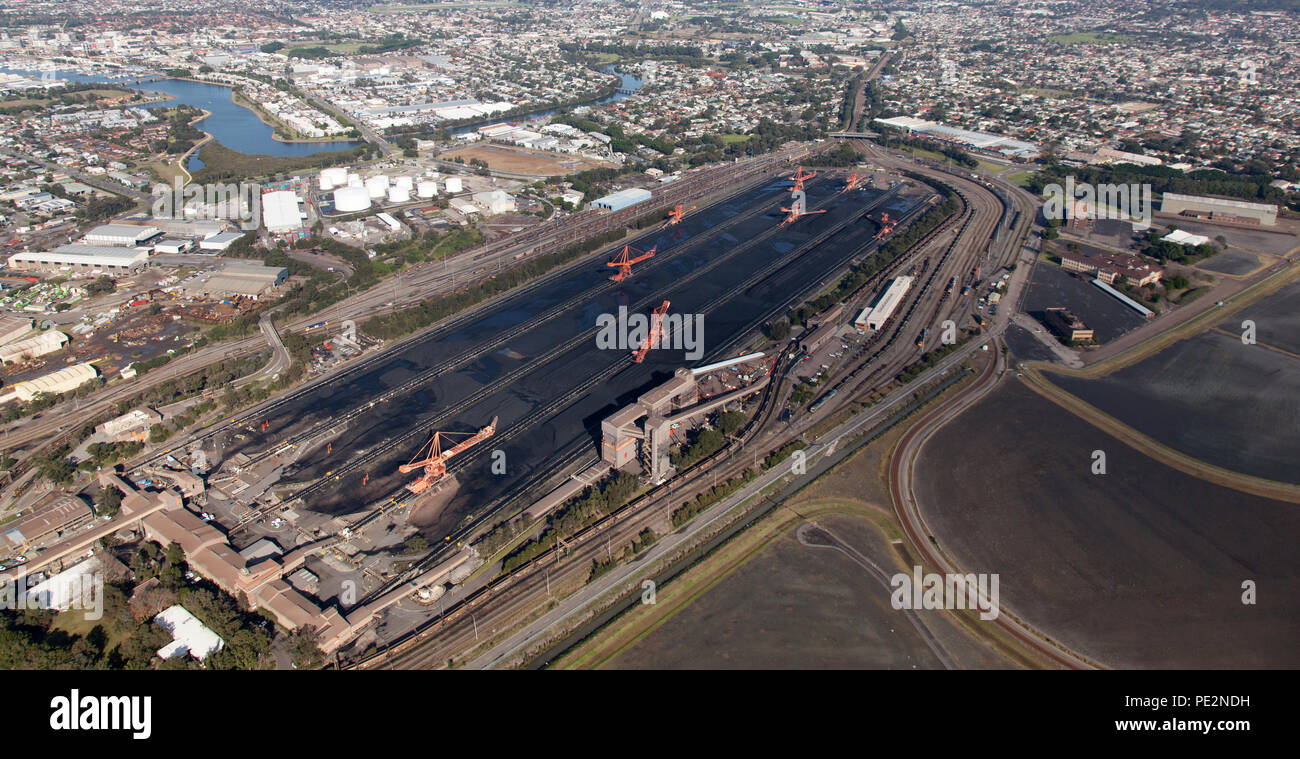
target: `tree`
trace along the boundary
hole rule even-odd
[[[299,628],[291,633],[289,642],[292,664],[298,669],[317,669],[323,665],[325,657],[324,652],[320,649],[317,643],[315,626],[308,625]]]
[[[168,438],[170,434],[168,430],[160,423],[155,423],[150,427],[149,439],[151,443],[158,444],[165,442]]]
[[[116,282],[114,278],[110,276],[105,275],[97,278],[86,286],[86,291],[88,295],[94,295],[111,293],[116,290]]]
[[[108,486],[101,490],[96,499],[97,512],[104,516],[112,517],[118,514],[123,497],[123,493],[114,486]]]

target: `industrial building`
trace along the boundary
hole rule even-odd
[[[17,363],[61,350],[68,343],[69,339],[67,335],[55,329],[50,329],[33,337],[13,342],[0,347],[0,361],[7,363]]]
[[[966,149],[974,150],[992,155],[1020,160],[1031,160],[1041,154],[1041,147],[1035,144],[1014,139],[1006,136],[968,130],[943,125],[938,122],[906,116],[899,116],[891,118],[875,118],[875,123],[901,130],[909,134],[919,134],[932,139]]]
[[[11,547],[20,550],[24,550],[60,536],[89,522],[94,518],[94,513],[85,501],[76,495],[68,495],[57,500],[29,515],[20,519],[4,530],[4,537]]]
[[[34,327],[34,322],[31,318],[14,315],[6,314],[0,316],[0,345],[7,344],[24,337]]]
[[[152,226],[139,226],[124,224],[109,224],[96,227],[88,232],[83,238],[88,245],[98,245],[124,247],[139,247],[160,236],[163,232],[160,228]]]
[[[485,213],[492,215],[514,212],[516,208],[516,203],[514,198],[502,190],[491,190],[493,191],[475,193],[472,197],[477,205],[484,209]]]
[[[162,421],[162,415],[156,411],[146,408],[140,408],[129,412],[106,422],[99,427],[99,431],[111,442],[121,442],[133,440],[142,441],[146,439],[151,426]]]
[[[1256,203],[1213,197],[1194,196],[1165,192],[1162,199],[1161,212],[1167,214],[1174,214],[1212,221],[1240,224],[1275,226],[1278,209],[1277,205]]]
[[[84,363],[68,367],[34,379],[16,383],[0,392],[0,404],[16,400],[28,402],[38,394],[43,393],[52,395],[65,393],[76,389],[86,382],[98,377],[97,369],[92,364]]]
[[[638,188],[631,188],[598,198],[591,203],[593,207],[606,210],[617,211],[651,199],[652,195],[650,191]]]
[[[269,266],[259,263],[241,263],[230,263],[224,268],[198,278],[185,286],[184,291],[187,296],[214,299],[233,297],[259,298],[285,282],[288,276],[287,268]]]
[[[833,338],[834,338],[838,330],[838,325],[833,322],[828,323],[823,323],[815,328],[805,333],[800,340],[800,348],[805,352],[810,354],[814,352]]]
[[[199,243],[199,250],[215,252],[221,252],[227,249],[236,241],[243,237],[243,232],[224,231],[212,234],[202,239]]]
[[[701,400],[699,380],[710,372],[762,358],[764,354],[754,353],[694,369],[679,368],[671,379],[639,396],[637,400],[601,421],[601,459],[617,469],[623,468],[635,461],[639,462],[651,482],[660,483],[674,473],[668,453],[674,430],[686,424],[701,420],[709,414],[753,394],[766,386],[770,378],[767,374],[736,390]]]
[[[894,279],[874,303],[863,310],[855,321],[855,326],[859,329],[863,330],[867,329],[880,330],[893,314],[912,285],[912,278],[908,276],[901,276]]]
[[[1068,342],[1087,342],[1094,340],[1094,330],[1087,327],[1079,317],[1067,309],[1060,307],[1048,307],[1046,311],[1046,322],[1050,328]]]
[[[1108,251],[1088,252],[1073,252],[1068,250],[1060,253],[1062,269],[1088,274],[1095,273],[1096,278],[1108,284],[1114,284],[1121,276],[1138,286],[1144,286],[1155,283],[1163,276],[1163,270],[1145,262],[1133,254],[1112,253]]]
[[[140,271],[148,266],[149,253],[147,249],[81,245],[61,245],[53,251],[43,252],[21,252],[9,257],[9,267],[18,270],[53,272],[89,272],[97,270],[112,274],[126,274]]]
[[[193,242],[189,240],[177,239],[162,239],[154,245],[154,250],[156,254],[182,254],[193,248]]]
[[[264,193],[261,197],[262,209],[262,220],[268,232],[275,233],[283,233],[298,230],[303,226],[303,214],[299,208],[299,202],[295,192],[288,190],[282,190]]]

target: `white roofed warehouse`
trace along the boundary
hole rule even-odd
[[[55,329],[51,329],[33,337],[13,342],[0,347],[0,361],[7,363],[16,363],[58,351],[68,343],[69,339],[67,335]]]
[[[617,211],[651,199],[652,195],[649,190],[635,188],[624,190],[592,200],[592,207],[613,211]]]
[[[1272,226],[1276,225],[1278,205],[1249,202],[1224,198],[1195,196],[1164,192],[1160,212],[1219,222]]]
[[[138,226],[127,224],[108,224],[96,227],[85,234],[85,242],[90,245],[100,245],[130,247],[140,246],[160,236],[163,232],[160,228],[151,226]]]
[[[97,368],[90,364],[78,364],[58,371],[29,380],[17,383],[0,391],[0,404],[16,400],[28,402],[41,393],[56,395],[72,391],[98,376]]]
[[[81,245],[63,245],[50,252],[20,252],[9,257],[9,268],[22,271],[63,272],[92,272],[96,270],[111,274],[127,274],[140,271],[148,267],[149,252],[145,249]]]
[[[274,233],[283,233],[297,230],[303,227],[303,216],[299,208],[299,202],[295,193],[287,190],[264,193],[261,197],[263,223],[268,231]]]

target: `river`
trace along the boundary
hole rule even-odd
[[[278,156],[296,156],[355,148],[364,143],[359,141],[305,142],[282,142],[272,138],[273,130],[252,111],[231,101],[231,88],[205,83],[171,78],[134,84],[104,76],[83,74],[59,69],[54,75],[58,79],[78,83],[102,83],[128,87],[141,92],[158,93],[169,96],[168,100],[149,105],[182,104],[207,110],[211,115],[199,122],[198,126],[220,144],[239,153]],[[617,71],[613,63],[599,68],[604,72],[617,74],[621,77],[620,91],[595,101],[596,106],[628,97],[627,92],[641,89],[642,79],[634,75]],[[537,121],[556,114],[556,109],[544,109],[512,117],[506,120]],[[192,172],[202,169],[201,149],[190,156],[185,167]],[[0,67],[0,72],[40,77],[41,72],[28,69]],[[480,128],[483,124],[456,128],[451,131],[457,133]]]
[[[230,87],[178,79],[169,79],[133,84],[99,75],[88,75],[62,70],[54,73],[57,79],[79,83],[102,83],[128,87],[139,92],[166,94],[169,99],[149,106],[183,104],[209,111],[211,115],[199,122],[198,127],[212,136],[215,141],[228,148],[244,154],[259,154],[275,156],[298,156],[330,151],[351,149],[365,143],[358,141],[300,142],[282,142],[272,138],[273,129],[262,121],[252,110],[232,102]],[[189,158],[186,167],[192,172],[202,168],[201,149]],[[41,72],[31,70],[0,68],[4,72],[38,77]]]

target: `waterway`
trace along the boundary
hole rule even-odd
[[[619,90],[608,96],[596,100],[586,105],[602,105],[629,97],[630,93],[640,89],[644,83],[642,79],[634,75],[615,70],[616,64],[609,64],[598,68],[603,72],[617,74],[621,80]],[[520,121],[525,122],[539,122],[557,114],[557,109],[551,108],[534,111],[500,120],[500,122]],[[477,123],[458,127],[448,130],[453,134],[458,134],[479,129],[487,125],[483,123]]]
[[[211,115],[200,121],[197,126],[226,148],[245,154],[259,154],[283,157],[308,155],[323,152],[351,149],[365,143],[360,141],[284,142],[273,139],[273,129],[265,123],[251,110],[232,102],[230,87],[178,79],[166,79],[137,83],[132,81],[60,70],[52,74],[58,79],[78,83],[101,83],[127,87],[140,92],[166,95],[169,99],[148,105],[152,107],[183,104],[208,111]],[[186,166],[190,172],[203,168],[202,148],[188,159]],[[40,77],[41,72],[21,69],[0,68],[4,72]]]

